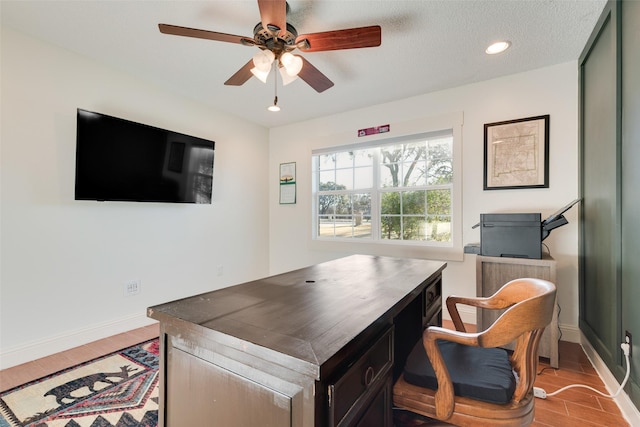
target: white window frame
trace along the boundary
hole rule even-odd
[[[452,238],[451,242],[416,241],[406,240],[380,240],[376,237],[369,239],[347,238],[316,238],[317,222],[316,191],[317,185],[316,178],[312,175],[311,242],[312,249],[327,250],[341,252],[410,257],[444,260],[463,261],[462,212],[462,136],[463,114],[459,112],[446,115],[391,124],[391,132],[368,137],[366,141],[359,142],[354,135],[336,135],[332,146],[312,148],[311,161],[316,155],[361,148],[371,148],[392,143],[400,143],[451,129],[453,137],[452,158],[453,174],[451,216],[451,228]],[[372,217],[375,211],[372,205]]]

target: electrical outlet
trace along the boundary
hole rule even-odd
[[[141,291],[141,284],[140,280],[129,280],[131,281],[127,281],[124,285],[124,295],[125,297],[139,294]]]
[[[629,357],[633,356],[632,355],[632,335],[629,331],[625,331],[625,342],[629,344]]]

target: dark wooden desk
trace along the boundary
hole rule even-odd
[[[423,260],[356,255],[148,308],[148,316],[160,322],[161,367],[160,372],[160,427],[201,426],[370,426],[391,426],[391,384],[400,371],[412,344],[420,338],[424,325],[441,323],[441,275],[446,263]]]

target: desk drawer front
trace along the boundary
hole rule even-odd
[[[353,416],[371,400],[375,398],[375,393],[386,379],[393,363],[393,329],[389,328],[369,349],[366,353],[359,358],[335,383],[329,385],[330,426],[344,425],[342,422]]]
[[[440,278],[428,286],[424,293],[424,304],[423,325],[424,327],[431,326],[441,326],[442,295],[442,283]]]

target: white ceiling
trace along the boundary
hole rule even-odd
[[[257,48],[221,42],[160,34],[157,24],[164,23],[252,37],[254,25],[260,21],[256,0],[166,1],[143,0],[121,1],[56,1],[2,0],[0,13],[3,25],[63,47],[177,93],[268,127],[277,126],[391,101],[578,59],[581,52],[607,0],[414,0],[410,1],[360,0],[289,0],[290,12],[287,19],[302,34],[379,24],[382,28],[381,47],[325,52],[299,53],[334,82],[335,86],[319,94],[300,79],[285,87],[278,87],[280,113],[266,111],[274,96],[273,79],[266,85],[253,77],[241,87],[225,86],[224,82],[251,58]],[[488,44],[498,39],[509,39],[512,43],[511,49],[501,55],[489,56],[483,53]]]

